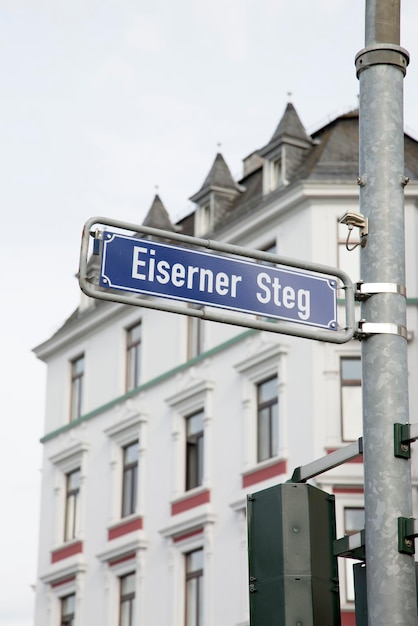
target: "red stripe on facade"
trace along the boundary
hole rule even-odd
[[[133,532],[137,530],[141,530],[143,527],[143,522],[142,517],[138,517],[127,521],[109,529],[108,530],[108,539],[109,541],[129,533]]]
[[[203,528],[199,528],[194,530],[193,530],[183,534],[175,536],[173,539],[174,544],[175,543],[180,542],[195,536],[200,535],[203,533]]]
[[[334,494],[364,494],[364,488],[362,487],[339,486],[338,486],[334,486],[333,489]]]
[[[171,504],[171,514],[175,515],[190,509],[206,503],[210,503],[210,493],[209,489],[199,493],[185,498],[181,500]]]
[[[243,488],[245,488],[273,477],[286,473],[287,469],[287,465],[285,459],[272,465],[258,469],[249,473],[245,474],[242,479],[242,484]]]
[[[109,565],[110,567],[115,566],[121,563],[134,559],[136,555],[136,552],[133,552],[114,559],[111,561],[109,561]]]
[[[75,575],[56,581],[52,582],[51,585],[52,588],[56,588],[62,585],[69,584],[67,583],[74,582],[76,578]]]
[[[52,552],[51,555],[51,564],[79,553],[83,552],[83,542],[79,541],[69,545]]]
[[[355,613],[351,611],[347,611],[345,612],[341,612],[341,626],[356,626],[356,622]]]

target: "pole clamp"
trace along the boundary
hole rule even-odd
[[[401,295],[406,297],[406,286],[393,283],[365,283],[361,281],[356,283],[355,292],[355,301],[363,301],[367,299],[371,296],[375,294],[386,293]]]
[[[418,535],[418,529],[417,520],[413,518],[398,517],[398,551],[401,553],[412,555],[415,553],[415,544],[414,540]]]
[[[376,323],[368,322],[365,320],[360,320],[358,323],[358,328],[354,335],[359,341],[366,339],[372,335],[381,334],[388,334],[397,335],[407,339],[407,335],[408,336],[406,327],[404,326],[393,323]]]
[[[407,423],[403,424],[399,423],[394,423],[394,457],[400,458],[409,459],[411,455],[411,446],[410,444],[418,440],[418,423]]]
[[[372,47],[364,48],[358,52],[355,58],[355,62],[357,77],[364,70],[374,65],[392,65],[397,67],[406,75],[406,69],[409,63],[409,53],[403,48],[399,46],[385,43],[386,44],[376,44]]]

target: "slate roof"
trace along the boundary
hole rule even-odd
[[[262,157],[279,144],[291,140],[297,140],[309,146],[313,141],[306,131],[297,113],[293,103],[289,102],[279,123],[269,142],[260,150],[260,154]]]
[[[153,201],[151,206],[143,222],[143,226],[151,227],[171,231],[176,231],[175,227],[171,221],[168,213],[158,194],[156,194]]]
[[[238,188],[236,183],[224,158],[221,153],[218,152],[212,166],[199,191],[189,198],[191,199],[189,200],[196,201],[212,189],[217,188],[237,191]]]

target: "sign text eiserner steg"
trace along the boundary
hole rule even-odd
[[[337,331],[337,283],[334,277],[319,275],[309,272],[262,264],[258,262],[223,256],[113,233],[105,232],[104,236],[100,275],[100,286],[113,289],[169,298],[177,300],[296,322]]]

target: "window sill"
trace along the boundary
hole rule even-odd
[[[287,473],[287,461],[284,459],[279,459],[275,457],[266,461],[265,461],[250,469],[242,473],[242,486],[244,489],[256,484]]]
[[[176,515],[178,514],[205,504],[210,504],[211,491],[206,487],[197,487],[186,492],[176,499],[171,501],[171,515]]]
[[[61,546],[51,551],[51,563],[53,564],[57,562],[83,552],[83,542],[80,540],[72,540],[67,542]]]
[[[131,516],[127,516],[127,517],[108,527],[108,541],[110,541],[124,535],[143,529],[143,517],[136,515]]]

